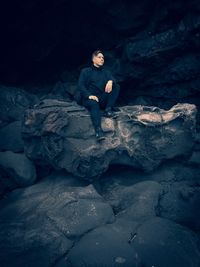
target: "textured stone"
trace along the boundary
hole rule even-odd
[[[24,111],[26,109],[34,105],[37,101],[37,97],[31,94],[29,94],[25,91],[21,89],[16,87],[12,87],[0,86],[0,120],[8,122],[19,120],[23,117]]]
[[[4,152],[0,152],[0,165],[16,182],[19,186],[25,186],[30,185],[34,183],[36,179],[36,170],[34,165],[33,162],[28,159],[24,154],[16,153],[10,151],[6,151]]]
[[[146,181],[144,182],[138,183],[133,186],[128,188],[124,190],[123,194],[124,195],[120,197],[120,201],[123,206],[124,202],[127,206],[126,208],[121,211],[118,215],[121,218],[126,218],[130,220],[142,222],[156,216],[156,210],[159,200],[160,195],[162,191],[162,189],[161,185],[156,182],[152,181]],[[129,203],[128,205],[126,204]]]
[[[112,223],[115,219],[111,208],[96,191],[92,185],[81,186],[73,177],[58,173],[57,177],[55,173],[53,175],[45,179],[39,183],[24,189],[15,190],[0,202],[0,266],[5,267],[11,266],[15,267],[28,266],[43,266],[47,267],[52,266],[60,259],[65,256],[75,241],[87,232],[107,223]]]
[[[23,152],[24,150],[24,143],[21,134],[21,121],[15,121],[17,122],[13,122],[4,127],[0,129],[0,150],[4,150],[5,151],[7,150],[15,152]]]
[[[130,165],[148,171],[155,169],[162,162],[167,159],[171,159],[177,156],[186,156],[193,146],[195,135],[195,121],[196,109],[194,105],[188,104],[178,104],[167,111],[155,107],[135,106],[129,106],[121,107],[116,119],[102,118],[102,125],[106,135],[106,139],[99,144],[95,138],[90,116],[86,110],[82,107],[72,103],[53,100],[43,100],[45,101],[35,108],[27,110],[23,124],[23,135],[25,142],[25,152],[30,158],[38,162],[46,162],[57,168],[63,168],[77,176],[79,176],[87,179],[101,174],[107,170],[110,164],[119,164]]]
[[[108,266],[112,267],[117,266],[133,267],[137,267],[141,266],[140,261],[136,252],[131,246],[123,228],[118,225],[114,224],[115,225],[107,225],[96,229],[86,235],[80,240],[78,244],[73,247],[67,257],[66,263],[73,267],[90,266],[98,266],[96,267],[104,266]],[[129,237],[131,239],[131,232]]]
[[[159,216],[169,219],[181,224],[189,227],[195,231],[198,231],[200,228],[200,215],[198,210],[200,203],[200,192],[199,187],[197,183],[193,183],[189,182],[176,182],[171,185],[166,185],[162,195],[159,202],[158,208],[158,212]]]
[[[132,243],[133,248],[135,249],[138,255],[142,262],[143,266],[176,267],[198,267],[200,264],[200,254],[198,248],[198,239],[196,235],[188,229],[168,220],[159,218],[154,218],[154,219],[147,221],[143,224],[137,229],[136,236]]]

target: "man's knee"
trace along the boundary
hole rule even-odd
[[[113,90],[116,91],[117,95],[120,91],[120,85],[116,83],[115,83],[113,87]]]
[[[90,99],[90,100],[87,101],[87,106],[91,109],[98,109],[99,107],[99,103],[95,100]]]

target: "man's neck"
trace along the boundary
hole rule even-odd
[[[92,65],[94,69],[98,70],[102,70],[103,69],[103,65],[101,66],[94,64]]]
[[[93,64],[94,68],[95,67],[99,68],[102,67],[96,64]]]

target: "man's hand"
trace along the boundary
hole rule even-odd
[[[105,87],[105,91],[106,93],[110,93],[112,90],[113,81],[111,80],[109,80],[106,85]]]
[[[99,101],[98,97],[94,95],[91,95],[90,94],[89,99],[94,100],[98,102],[99,102]]]

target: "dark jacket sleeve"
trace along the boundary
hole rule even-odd
[[[88,90],[87,88],[88,82],[88,78],[89,74],[87,69],[83,69],[80,74],[78,82],[78,88],[80,92],[82,97],[84,98],[88,98],[91,94]]]
[[[114,84],[115,82],[116,84],[116,80],[112,74],[108,69],[107,71],[107,78],[108,80],[112,80]]]

